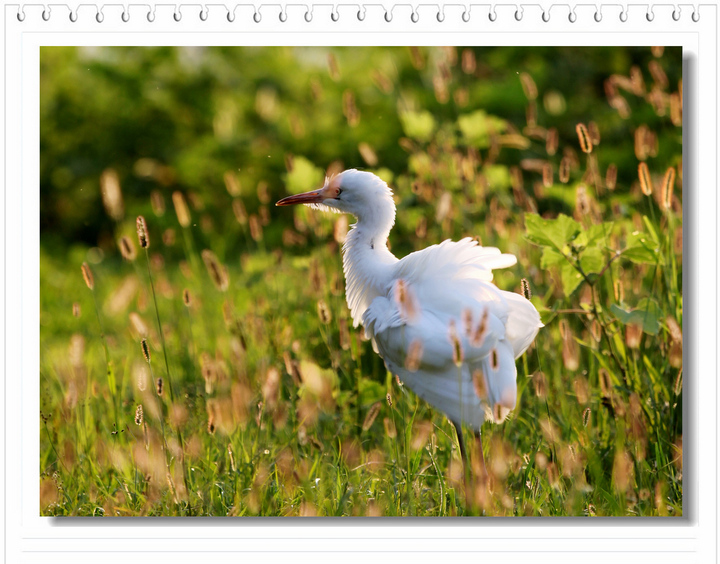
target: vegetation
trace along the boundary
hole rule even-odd
[[[44,515],[682,515],[682,56],[679,48],[413,48],[84,48],[51,48],[41,51],[41,360],[40,513]],[[495,273],[498,287],[520,293],[525,279],[545,326],[518,365],[519,404],[503,424],[482,427],[488,480],[465,480],[452,424],[397,382],[350,319],[345,302],[340,250],[350,219],[305,208],[274,208],[279,197],[319,186],[325,174],[352,167],[371,169],[389,182],[397,196],[398,218],[389,240],[398,257],[448,238],[471,236],[518,256],[518,266]]]

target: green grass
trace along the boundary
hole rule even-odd
[[[639,95],[623,92],[638,118],[620,119],[603,99],[597,110],[601,139],[589,156],[582,153],[574,133],[577,119],[541,114],[541,125],[569,132],[555,153],[516,116],[475,117],[462,127],[448,113],[408,126],[419,138],[396,140],[406,152],[406,167],[372,168],[392,182],[400,212],[389,241],[398,257],[446,239],[471,235],[518,257],[518,266],[495,273],[497,286],[517,293],[526,277],[545,325],[526,354],[518,360],[519,405],[502,425],[484,424],[482,434],[489,480],[465,482],[452,424],[398,383],[352,323],[345,303],[340,250],[344,219],[308,209],[276,209],[262,187],[244,181],[239,192],[185,190],[193,219],[187,228],[178,223],[167,190],[165,210],[150,207],[149,188],[139,197],[126,197],[124,218],[103,226],[113,234],[95,245],[64,239],[61,253],[52,252],[59,242],[46,236],[41,247],[40,508],[41,515],[389,515],[445,516],[454,515],[682,516],[682,188],[680,130],[646,100],[653,81],[645,68],[648,89]],[[640,192],[632,137],[640,123],[649,123],[663,143],[656,157],[646,158],[656,188],[652,197]],[[137,214],[147,218],[151,246],[132,261],[123,261],[113,241],[134,233]],[[313,186],[322,174],[321,164],[296,158],[283,179],[294,191]],[[212,249],[229,279],[228,287],[214,283],[200,253]],[[677,168],[673,205],[668,211],[662,204],[662,177],[670,166]],[[619,170],[616,189],[606,187],[605,169],[622,158],[632,164]],[[446,86],[453,93],[468,81],[455,62]],[[532,157],[552,166],[555,180],[546,187]],[[87,261],[95,276],[94,293],[84,285],[79,265]],[[563,156],[571,163],[568,183],[557,179]],[[605,135],[627,138],[623,157]],[[148,338],[150,364],[143,357],[141,339]],[[225,169],[217,168],[215,183],[222,186]],[[143,405],[144,422],[135,424],[138,405]],[[271,185],[272,197],[283,195],[284,187]],[[163,394],[157,394],[157,378],[163,378]],[[238,212],[240,200],[250,217]],[[667,101],[674,85],[662,91]]]

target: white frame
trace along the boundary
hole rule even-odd
[[[154,22],[148,21],[149,5],[73,5],[76,21],[72,22],[68,5],[24,5],[24,21],[18,21],[18,6],[4,7],[5,136],[4,147],[5,190],[0,205],[5,222],[0,234],[5,269],[3,306],[5,379],[2,394],[4,407],[2,504],[6,562],[106,562],[146,561],[168,555],[175,562],[196,562],[201,554],[211,555],[214,562],[235,562],[244,555],[283,556],[310,562],[394,557],[399,551],[419,562],[436,561],[450,551],[454,557],[525,560],[554,563],[623,561],[682,562],[716,562],[718,513],[718,353],[717,308],[718,248],[717,5],[580,4],[573,7],[539,0],[530,4],[365,4],[363,22],[357,19],[359,4],[319,4],[312,7],[312,21],[306,21],[307,4],[241,4],[231,10],[218,3],[203,4],[207,19],[199,19],[201,4],[159,4],[153,7]],[[358,519],[82,519],[38,517],[39,391],[39,47],[46,45],[172,45],[629,45],[679,45],[683,47],[685,107],[684,139],[685,325],[684,517],[678,518]],[[128,23],[121,16],[128,9]],[[259,24],[252,17],[261,13]]]

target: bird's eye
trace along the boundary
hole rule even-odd
[[[339,187],[338,186],[335,190],[336,194],[335,198],[338,199],[340,196],[342,192],[342,189]]]

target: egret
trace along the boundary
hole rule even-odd
[[[472,429],[479,444],[480,459],[484,473],[480,428],[486,419],[500,424],[517,403],[516,360],[532,343],[542,323],[535,307],[520,294],[501,290],[492,283],[493,269],[511,267],[517,262],[514,255],[501,253],[497,248],[484,247],[468,237],[457,242],[448,240],[398,259],[388,249],[387,242],[396,214],[392,193],[386,182],[370,172],[348,169],[328,179],[320,189],[287,197],[277,202],[277,206],[305,204],[320,210],[353,214],[357,220],[347,235],[343,248],[343,266],[346,282],[346,300],[355,326],[362,325],[375,350],[383,359],[386,367],[421,398],[446,415],[455,428],[463,463],[469,463],[461,432],[463,423]]]

